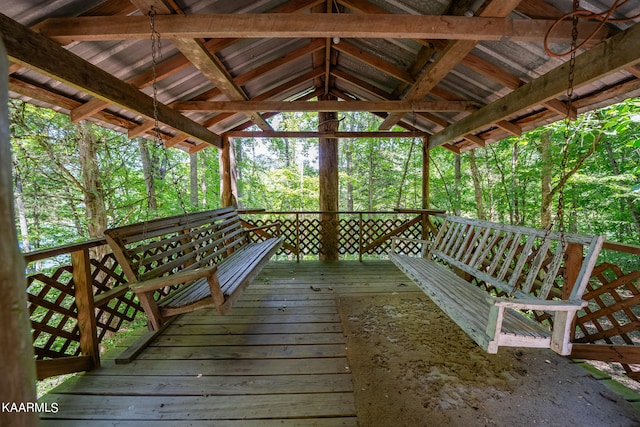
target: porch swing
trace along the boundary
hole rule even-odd
[[[446,215],[438,215],[444,220],[433,241],[419,241],[422,245],[422,257],[413,257],[397,253],[395,238],[388,258],[402,271],[469,336],[488,353],[497,353],[499,347],[549,348],[561,355],[570,355],[572,348],[572,325],[576,312],[587,305],[582,299],[604,240],[602,236],[589,236],[564,233],[562,221],[563,196],[561,193],[558,208],[560,230],[556,231],[501,224]],[[573,81],[577,36],[578,1],[574,5],[574,27],[569,72],[567,122],[568,129],[573,93]],[[567,131],[562,163],[563,171],[566,165],[568,144],[570,136]]]
[[[228,207],[189,214],[182,202],[183,213],[172,217],[157,219],[106,230],[105,237],[130,284],[129,288],[135,292],[147,316],[149,329],[157,331],[173,316],[206,307],[214,307],[220,315],[226,314],[242,291],[259,273],[263,267],[282,245],[283,240],[278,223],[245,230],[236,208]],[[157,103],[156,68],[156,44],[160,38],[154,26],[155,13],[152,7],[148,14],[151,29],[154,115],[154,142],[160,145]],[[272,234],[262,232],[266,237],[259,241],[253,241],[249,235],[252,231],[277,226],[277,231]]]

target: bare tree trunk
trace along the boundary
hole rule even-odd
[[[551,131],[545,131],[541,136],[539,149],[541,158],[541,193],[542,197],[541,206],[541,215],[540,220],[541,228],[546,229],[551,226],[551,207],[553,198],[551,182],[552,178],[553,170],[551,151]]]
[[[368,187],[368,211],[371,212],[373,211],[373,187],[374,165],[374,145],[371,141],[369,144],[369,164]]]
[[[190,204],[193,209],[198,210],[198,174],[197,153],[190,154]]]
[[[640,211],[632,199],[628,197],[624,197],[624,200],[631,215],[637,233],[640,233]],[[615,157],[613,150],[609,141],[605,140],[604,143],[608,158],[611,165],[613,171],[616,176],[621,174],[620,170],[619,165]]]
[[[408,155],[406,160],[404,164],[403,172],[401,178],[398,191],[398,196],[396,202],[396,208],[400,208],[403,190],[403,188],[406,178],[414,146],[411,142]]]
[[[522,223],[520,216],[520,209],[519,198],[520,184],[519,179],[517,174],[519,161],[518,140],[515,140],[512,149],[512,157],[511,168],[512,180],[511,184],[512,188],[512,202],[514,214],[514,223],[518,225]]]
[[[14,167],[15,199],[15,206],[18,214],[22,244],[22,252],[31,252],[31,247],[29,237],[27,218],[24,204],[22,179],[20,171],[18,167],[17,162],[14,157]]]
[[[93,238],[102,237],[106,226],[106,210],[104,189],[100,178],[97,160],[97,144],[89,122],[83,121],[77,125],[79,153],[79,161],[82,173],[82,186],[85,204],[88,220],[88,226],[89,236]]]
[[[2,296],[4,309],[0,311],[0,366],[0,376],[2,383],[0,390],[0,402],[36,402],[35,384],[36,374],[26,296],[26,282],[24,274],[24,260],[19,250],[14,220],[13,191],[8,106],[8,59],[0,39],[0,163],[0,227],[0,292]],[[38,426],[39,421],[37,412],[12,412],[0,411],[0,425],[9,427]]]
[[[153,168],[147,140],[143,138],[138,138],[138,146],[142,165],[147,197],[147,208],[152,211],[157,211],[157,201]]]
[[[480,178],[480,172],[477,166],[475,154],[475,150],[471,150],[469,153],[469,158],[470,166],[474,188],[474,192],[478,219],[486,219],[483,203],[483,197],[482,184]]]
[[[456,216],[461,214],[460,192],[461,178],[461,156],[458,154],[454,154],[454,191],[457,196],[455,201],[454,212]]]

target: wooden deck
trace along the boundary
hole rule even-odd
[[[103,360],[103,368],[74,377],[43,398],[41,402],[58,402],[58,413],[42,414],[43,426],[84,426],[91,419],[91,426],[168,426],[172,425],[243,427],[298,426],[357,426],[351,375],[345,349],[345,339],[336,306],[336,297],[342,294],[405,292],[419,291],[390,261],[348,261],[329,263],[308,261],[297,264],[293,262],[270,262],[226,317],[218,316],[213,309],[204,309],[178,317],[133,363],[118,366],[111,360]]]

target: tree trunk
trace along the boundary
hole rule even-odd
[[[482,184],[480,180],[480,173],[476,163],[475,150],[471,150],[469,153],[469,159],[471,172],[474,188],[475,201],[476,203],[477,217],[482,220],[486,219],[483,203],[483,195]]]
[[[89,236],[92,238],[102,237],[107,224],[106,213],[105,196],[103,186],[99,174],[97,155],[97,146],[90,122],[83,121],[77,125],[79,154],[79,161],[81,168],[83,193],[88,223]]]
[[[321,213],[320,260],[337,260],[339,256],[339,221],[337,213],[339,204],[338,155],[338,138],[319,138],[319,195],[320,201],[319,205],[320,211],[328,213]],[[320,112],[318,115],[319,123],[318,127],[320,132],[334,132],[338,130],[339,124],[336,112]],[[330,97],[320,97],[327,101]]]
[[[353,158],[353,141],[349,139],[346,143],[345,155],[346,161],[346,173],[348,178],[346,186],[347,196],[347,211],[354,211],[353,194],[353,189],[352,176],[353,172],[352,168]]]
[[[546,229],[551,226],[551,208],[553,197],[551,184],[553,171],[553,168],[551,152],[551,131],[546,131],[541,134],[540,145],[541,169],[541,193],[542,197],[541,208],[541,215],[540,220],[541,228]]]
[[[36,402],[35,380],[36,375],[29,315],[27,309],[25,270],[23,257],[19,250],[14,219],[13,192],[8,106],[8,59],[0,39],[0,163],[0,227],[0,291],[3,301],[3,308],[0,312],[0,367],[0,375],[2,382],[0,389],[0,401],[21,403]],[[9,427],[38,426],[39,420],[37,412],[10,412],[0,411],[0,425]]]
[[[198,210],[198,190],[199,192],[198,183],[198,174],[197,153],[190,154],[190,204],[192,209]]]
[[[398,194],[396,202],[396,208],[400,208],[404,184],[406,179],[411,158],[414,146],[413,141],[410,146],[407,158],[405,162],[399,185]]]
[[[375,146],[373,142],[369,142],[369,164],[368,187],[368,211],[371,212],[373,211],[373,186],[374,168],[375,164],[374,160]]]
[[[519,193],[520,189],[520,184],[518,176],[519,153],[518,148],[518,140],[515,140],[512,149],[511,175],[512,177],[511,183],[512,189],[512,202],[514,214],[514,221],[516,225],[520,225],[522,223],[520,215]]]
[[[624,197],[624,200],[631,215],[637,233],[640,233],[640,211],[632,199],[628,197]],[[616,161],[615,156],[613,150],[609,141],[605,140],[604,143],[608,158],[611,165],[613,171],[616,176],[621,174],[618,162]]]
[[[147,208],[152,211],[157,211],[157,203],[153,165],[151,161],[147,140],[143,138],[138,138],[138,146],[142,165],[147,197]]]
[[[18,214],[22,244],[22,252],[31,252],[31,245],[30,245],[28,228],[27,217],[24,204],[23,193],[22,179],[19,168],[17,166],[17,162],[14,157],[14,168],[15,174],[14,178],[15,186],[15,206]]]

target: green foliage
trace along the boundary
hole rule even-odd
[[[563,196],[562,222],[568,231],[603,234],[610,240],[638,244],[640,213],[640,100],[629,100],[621,104],[583,115],[575,123],[560,122],[474,150],[484,211],[489,220],[540,227],[542,197],[541,184],[543,169],[540,141],[543,132],[551,132],[551,186],[555,187],[552,205],[553,221],[561,222],[556,213],[559,196]],[[66,116],[14,101],[11,105],[13,146],[17,196],[21,196],[26,214],[29,238],[35,248],[86,239],[87,227],[82,193],[77,184],[81,177],[77,147],[78,131]],[[93,126],[92,131],[97,142],[100,176],[105,192],[109,227],[181,213],[186,210],[217,208],[220,202],[219,162],[217,149],[198,152],[198,182],[199,206],[191,207],[189,203],[189,155],[179,150],[167,150],[148,143],[153,168],[158,208],[152,212],[147,207],[147,194],[139,149],[123,135]],[[340,209],[362,211],[421,207],[422,156],[420,139],[360,139],[341,139],[339,145]],[[318,210],[318,144],[316,139],[275,138],[269,139],[234,139],[240,207],[281,211]],[[463,152],[458,160],[453,152],[439,148],[431,151],[430,206],[472,217],[478,214],[468,152]],[[308,131],[318,129],[317,115],[310,113],[284,113],[270,120],[274,129],[285,131]],[[367,113],[340,113],[339,118],[342,131],[377,131],[381,119]],[[565,151],[567,156],[564,170],[560,167]]]

